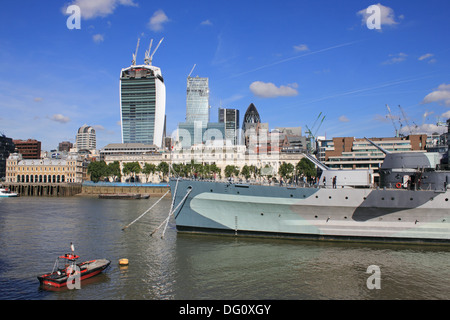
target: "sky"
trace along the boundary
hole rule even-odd
[[[4,0],[0,12],[0,132],[14,139],[36,139],[41,141],[43,150],[56,149],[60,141],[74,141],[78,128],[85,124],[96,127],[98,148],[121,141],[119,93],[119,77],[121,69],[129,66],[139,37],[140,43],[136,64],[142,64],[151,39],[155,45],[164,38],[153,59],[153,65],[161,68],[166,87],[167,133],[171,134],[186,117],[186,80],[195,64],[192,76],[209,77],[211,121],[217,122],[218,107],[240,109],[241,119],[250,103],[254,103],[263,121],[269,123],[269,128],[302,126],[304,135],[308,127],[316,136],[337,137],[393,137],[397,127],[403,134],[442,132],[445,128],[436,124],[450,118],[450,0],[415,1],[393,0],[381,2],[358,0],[333,1],[329,0],[228,1],[195,0],[191,1],[113,0],[18,1]],[[66,12],[69,5],[77,5],[81,15],[79,29],[68,29],[75,23],[73,11]],[[380,14],[366,9],[373,5],[377,5]]]

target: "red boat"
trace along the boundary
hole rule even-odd
[[[73,244],[72,246],[72,253],[68,253],[57,258],[54,265],[53,271],[50,273],[42,275],[37,277],[41,285],[44,285],[59,288],[67,286],[67,282],[71,282],[73,284],[78,276],[80,281],[90,278],[102,272],[110,265],[111,261],[104,259],[93,260],[80,263],[75,262],[79,259],[79,256],[74,254]],[[70,276],[72,280],[68,280]]]

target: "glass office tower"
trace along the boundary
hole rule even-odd
[[[210,115],[209,114],[209,89],[208,78],[192,77],[187,77],[187,89],[186,112],[186,123],[193,123],[196,121],[201,121],[204,126],[209,122]]]
[[[166,89],[160,68],[149,65],[134,65],[130,67],[122,69],[120,79],[120,98],[121,114],[122,136],[122,143],[136,143],[153,144],[160,148],[163,144],[163,139],[165,119]]]
[[[219,123],[225,123],[225,139],[231,141],[232,144],[235,145],[239,144],[239,110],[235,109],[229,109],[219,108],[218,115]]]

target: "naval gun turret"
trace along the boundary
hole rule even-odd
[[[450,181],[450,171],[444,170],[439,170],[443,159],[443,155],[436,152],[389,152],[367,138],[364,138],[370,143],[386,155],[379,171],[380,177],[380,187],[417,190],[421,189],[426,190],[440,190],[445,191]]]

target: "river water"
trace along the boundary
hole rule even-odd
[[[432,246],[303,241],[177,234],[174,221],[170,221],[163,238],[161,229],[153,236],[149,236],[167,217],[170,206],[170,196],[163,200],[151,211],[123,232],[122,228],[148,209],[159,197],[143,200],[112,200],[77,197],[63,198],[22,197],[0,199],[0,300],[205,300],[308,300],[349,299],[353,300],[430,299],[450,299],[450,246]],[[102,274],[82,282],[80,290],[60,289],[53,292],[39,286],[37,275],[50,272],[58,255],[68,252],[71,241],[82,261],[104,258],[111,260],[111,266]],[[129,267],[120,267],[118,262],[122,257],[129,260]],[[369,266],[376,266],[377,272],[367,273]]]

